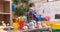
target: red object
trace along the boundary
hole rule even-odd
[[[24,26],[24,22],[22,21],[23,22],[19,22],[19,27],[21,30]]]
[[[5,31],[9,29],[5,28],[2,30],[6,30]]]

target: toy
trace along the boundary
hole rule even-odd
[[[37,27],[37,24],[35,20],[32,20],[34,24],[34,27]]]
[[[37,19],[37,21],[43,21],[45,19],[43,17],[39,16]]]
[[[6,28],[6,23],[5,25],[4,21],[2,21],[3,26]]]
[[[38,28],[42,28],[47,27],[46,23],[38,22]]]
[[[13,30],[13,27],[11,26],[7,26],[7,30]],[[16,29],[14,28],[14,30],[18,30]]]
[[[25,15],[24,20],[25,23],[27,21],[27,17]]]
[[[13,26],[15,30],[18,30],[18,26],[19,26],[17,18],[13,19],[14,23],[13,21]]]
[[[13,23],[13,26],[15,30],[18,30],[18,23]]]
[[[33,20],[32,19],[29,23],[29,29],[33,29],[37,27],[36,22]]]
[[[42,28],[41,22],[38,22],[38,28]]]
[[[24,26],[23,29],[26,30],[29,28],[26,26]]]
[[[21,23],[22,21],[26,22],[27,21],[27,17],[25,16],[22,16],[18,17],[18,18]]]
[[[24,24],[27,20],[27,17],[23,15],[23,16],[18,17],[19,21],[19,27],[21,30],[24,26]]]
[[[3,30],[7,31],[8,29],[7,28],[3,28]]]
[[[24,26],[24,22],[19,22],[19,27],[21,30]]]
[[[41,23],[42,27],[47,27],[47,24],[45,23]]]
[[[50,19],[49,15],[48,17],[47,15],[45,18],[46,21],[49,21]]]

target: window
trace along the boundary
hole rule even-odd
[[[55,17],[55,19],[60,19],[60,14],[56,14]]]

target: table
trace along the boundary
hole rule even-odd
[[[33,29],[21,30],[11,30],[7,32],[28,32],[39,31],[42,29],[48,28],[50,28],[46,30],[49,30],[51,32],[50,27],[47,27],[43,28],[37,28]]]

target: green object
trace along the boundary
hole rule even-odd
[[[52,30],[52,32],[60,32],[60,30]]]
[[[29,7],[29,2],[28,4],[29,0],[12,0],[15,5],[16,3],[15,7],[16,5],[15,9],[14,13],[15,11],[15,15],[19,16],[23,16],[21,15],[25,14],[25,11],[26,13]],[[19,4],[21,4],[22,2],[22,5]],[[18,6],[19,5],[19,8]]]
[[[27,21],[27,17],[25,15],[24,20],[25,23]]]
[[[22,3],[28,3],[29,0],[21,0]]]
[[[19,0],[12,0],[14,4],[18,4]]]

